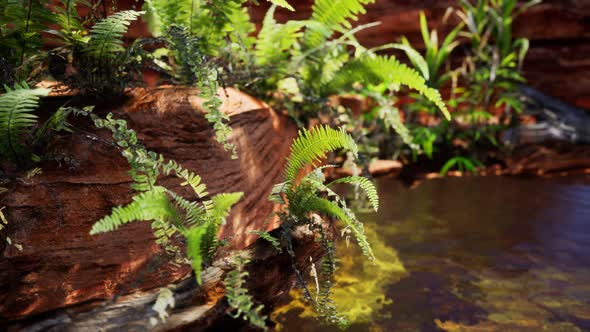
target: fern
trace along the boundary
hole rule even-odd
[[[145,12],[141,12],[132,10],[126,10],[114,14],[100,21],[93,26],[91,30],[91,37],[85,50],[86,53],[93,57],[98,59],[111,58],[115,58],[120,52],[124,52],[125,50],[122,39],[132,21],[136,20],[140,16]]]
[[[255,306],[252,296],[248,294],[248,291],[245,286],[248,273],[245,269],[245,265],[249,263],[249,259],[243,255],[238,253],[233,259],[234,268],[232,271],[228,272],[224,280],[224,285],[226,289],[226,297],[231,308],[237,311],[230,315],[234,318],[242,317],[244,320],[248,320],[251,324],[262,329],[267,330],[265,321],[267,317],[261,315],[262,305]]]
[[[2,33],[0,37],[0,55],[10,60],[15,67],[23,65],[28,57],[38,53],[41,48],[41,42],[40,33],[45,30],[49,24],[55,23],[54,17],[47,7],[49,3],[47,0],[3,0],[0,6],[3,10],[0,14],[0,29]],[[19,78],[25,80],[28,73],[21,73]]]
[[[364,177],[356,176],[350,176],[348,177],[340,178],[327,185],[330,186],[337,183],[345,183],[357,185],[364,190],[371,204],[377,213],[379,206],[379,200],[377,191],[374,184],[371,181]]]
[[[198,284],[202,283],[201,273],[202,269],[203,257],[207,257],[208,253],[208,244],[203,240],[207,235],[208,225],[204,224],[205,225],[196,226],[191,228],[183,234],[187,241],[187,252],[188,256],[191,260],[191,265],[195,273]]]
[[[112,231],[128,223],[136,221],[150,221],[157,244],[175,256],[175,262],[183,262],[180,248],[172,242],[176,236],[183,235],[187,242],[187,253],[199,284],[201,280],[202,264],[211,256],[217,245],[217,234],[220,226],[224,221],[232,206],[242,197],[242,193],[219,194],[207,200],[207,188],[199,176],[183,168],[174,161],[165,161],[164,157],[146,149],[138,141],[136,133],[128,128],[125,120],[114,120],[111,113],[104,120],[92,114],[90,115],[97,127],[111,130],[118,146],[122,147],[122,154],[128,161],[131,166],[130,174],[133,180],[132,188],[139,192],[128,205],[114,208],[109,216],[104,217],[93,225],[90,234],[95,234]],[[175,176],[183,181],[182,185],[192,187],[194,194],[202,201],[189,201],[171,190],[155,185],[160,174]]]
[[[285,179],[288,181],[293,181],[297,178],[297,173],[307,165],[325,158],[327,152],[334,151],[341,148],[347,149],[351,151],[355,157],[358,155],[358,148],[351,136],[346,133],[343,129],[337,130],[324,126],[318,126],[309,131],[305,129],[299,131],[299,135],[293,142],[285,171]]]
[[[39,105],[39,98],[45,96],[51,91],[47,89],[31,89],[24,82],[20,85],[16,85],[13,89],[5,86],[6,93],[0,96],[0,154],[16,163],[20,166],[26,162],[23,158],[26,148],[23,143],[24,136],[30,134],[32,128],[37,122],[37,116],[32,114]]]
[[[221,112],[219,108],[222,104],[221,100],[218,96],[217,70],[208,64],[204,56],[198,43],[198,39],[189,35],[189,29],[173,26],[169,31],[169,40],[176,52],[175,54],[181,65],[178,76],[182,83],[189,84],[195,84],[199,90],[199,96],[204,99],[203,106],[206,113],[205,117],[214,127],[217,142],[223,145],[224,149],[230,152],[232,159],[237,159],[237,147],[228,141],[231,134],[231,129],[226,122],[229,121],[229,116]]]
[[[356,20],[358,14],[365,14],[364,5],[375,2],[372,0],[316,0],[312,8],[312,15],[310,20],[314,23],[308,27],[305,33],[304,42],[306,49],[313,49],[318,47],[324,43],[335,31],[340,31],[351,28],[350,20]]]
[[[87,41],[81,37],[81,33],[84,29],[80,16],[79,16],[77,8],[79,4],[87,6],[89,5],[87,1],[83,0],[60,0],[60,5],[54,6],[55,19],[60,28],[61,31],[54,34],[66,40],[70,39],[81,42]]]
[[[285,70],[280,67],[286,67],[286,61],[290,55],[289,51],[303,34],[300,30],[305,26],[305,21],[289,21],[284,24],[279,24],[275,21],[274,16],[276,6],[273,5],[267,12],[262,23],[262,27],[258,35],[256,46],[254,52],[256,64],[259,66],[271,65],[279,70]]]
[[[176,224],[180,224],[180,218],[177,212],[166,195],[166,188],[156,186],[152,189],[141,193],[133,197],[133,202],[123,207],[115,207],[110,215],[105,217],[95,223],[90,232],[91,235],[112,231],[127,223],[135,221],[152,220],[167,220]]]
[[[354,60],[346,64],[331,83],[333,90],[339,90],[347,87],[356,82],[368,84],[375,84],[384,83],[388,85],[404,85],[419,92],[431,101],[437,106],[447,119],[450,119],[450,115],[446,106],[442,100],[439,92],[435,89],[428,87],[424,78],[417,72],[413,69],[401,63],[393,57],[377,56],[366,56]]]
[[[232,193],[224,193],[216,195],[212,197],[212,207],[211,212],[212,212],[211,216],[214,220],[218,220],[223,221],[225,217],[229,214],[231,207],[237,203],[243,196],[243,192],[234,192]]]
[[[188,28],[190,24],[193,0],[179,0],[175,1],[163,0],[145,0],[143,8],[145,12],[143,19],[147,23],[151,33],[155,37],[159,37],[169,29],[172,25],[176,25]]]
[[[269,232],[258,230],[254,230],[249,232],[250,234],[254,234],[267,241],[280,253],[282,253],[282,248],[280,243],[278,239],[268,233]]]
[[[232,21],[248,14],[241,9],[246,0],[195,0],[195,6],[189,28],[192,34],[199,37],[201,48],[207,55],[218,55],[218,51],[224,47],[226,38],[234,29],[233,27],[234,21]]]
[[[275,5],[285,8],[291,11],[292,11],[296,10],[285,0],[267,0],[269,1]]]
[[[364,226],[347,206],[345,201],[337,194],[328,187],[333,183],[345,183],[356,184],[365,190],[373,207],[377,210],[379,205],[376,189],[369,180],[359,177],[349,177],[334,181],[328,185],[324,184],[325,178],[321,170],[332,165],[317,167],[310,172],[303,173],[299,181],[295,181],[299,171],[324,158],[326,153],[341,148],[349,149],[352,155],[356,157],[358,153],[358,149],[352,137],[343,130],[337,130],[322,126],[313,128],[309,131],[302,130],[292,144],[291,151],[285,167],[285,181],[274,186],[269,199],[284,206],[283,210],[278,214],[282,222],[282,238],[286,244],[286,250],[293,260],[293,265],[299,282],[303,288],[305,296],[314,306],[319,315],[326,321],[344,327],[348,322],[339,315],[330,297],[331,293],[331,279],[335,270],[334,261],[334,251],[329,239],[324,232],[324,226],[315,220],[312,214],[319,214],[339,220],[344,224],[343,232],[354,235],[363,253],[371,260],[375,259],[369,243],[364,233]],[[317,278],[318,295],[314,301],[309,291],[307,284],[300,271],[296,268],[295,257],[290,232],[297,226],[306,225],[310,230],[318,235],[318,241],[326,251],[326,257],[322,266],[323,276],[321,284]]]

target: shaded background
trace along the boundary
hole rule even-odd
[[[524,74],[530,85],[549,95],[558,97],[572,104],[590,109],[590,0],[546,0],[541,4],[536,6],[517,18],[514,28],[515,37],[528,37],[531,42],[531,47],[524,66]],[[440,32],[448,31],[450,26],[445,27],[441,22],[447,7],[457,4],[457,0],[377,0],[374,4],[366,6],[367,13],[361,16],[357,24],[381,21],[381,25],[358,33],[358,37],[364,45],[370,47],[398,40],[404,34],[417,48],[422,45],[419,27],[419,12],[425,11],[431,28],[437,28]],[[297,11],[293,12],[279,8],[276,13],[277,20],[282,21],[289,19],[304,19],[309,17],[313,0],[289,0]],[[250,5],[250,14],[258,27],[270,5],[266,0],[260,0],[260,6]],[[119,9],[141,9],[143,0],[118,0]],[[130,30],[129,37],[133,38],[150,34],[142,23],[135,23]]]

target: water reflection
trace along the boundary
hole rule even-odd
[[[381,199],[380,213],[359,215],[365,222],[379,261],[377,268],[365,261],[355,246],[346,247],[341,240],[338,246],[342,258],[342,266],[337,275],[336,302],[352,321],[351,331],[573,331],[590,330],[590,185],[534,179],[500,178],[473,178],[442,179],[425,182],[414,190],[406,188],[394,179],[381,179],[378,183]],[[312,319],[313,314],[296,300],[292,300],[277,310],[273,316],[281,331],[329,331],[334,329],[319,325]]]

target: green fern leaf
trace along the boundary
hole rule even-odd
[[[205,207],[197,202],[191,202],[179,195],[170,190],[167,190],[168,195],[170,195],[174,201],[174,202],[180,209],[184,211],[186,224],[191,225],[200,225],[206,223],[208,219],[207,211]]]
[[[265,231],[258,230],[254,230],[249,232],[250,234],[254,234],[267,241],[280,253],[282,253],[282,250],[281,245],[279,240]]]
[[[136,20],[140,16],[145,13],[142,11],[126,10],[114,14],[100,21],[93,26],[91,30],[91,35],[86,52],[90,55],[98,59],[109,58],[114,58],[120,52],[126,51],[125,50],[122,39],[132,21]]]
[[[195,273],[198,284],[202,284],[202,279],[201,274],[202,270],[203,258],[206,256],[207,252],[203,250],[203,240],[207,233],[208,229],[208,225],[194,226],[184,233],[184,235],[187,241],[187,253],[191,261],[191,265]]]
[[[16,85],[13,90],[5,86],[6,93],[0,96],[0,154],[19,164],[23,162],[22,155],[25,149],[22,139],[24,135],[29,134],[32,128],[37,122],[37,116],[31,113],[38,107],[40,97],[47,96],[51,90],[47,89],[31,89],[24,83],[21,85]]]
[[[350,176],[348,177],[340,178],[327,185],[330,186],[337,183],[345,183],[357,185],[364,190],[369,200],[375,211],[378,211],[379,205],[379,200],[377,191],[374,184],[371,181],[364,177],[358,176]]]
[[[375,258],[369,243],[364,233],[364,228],[363,224],[353,218],[337,204],[329,200],[315,196],[311,196],[306,200],[305,207],[309,212],[317,212],[334,217],[342,221],[352,232],[356,239],[358,244],[364,255],[368,257],[370,260],[374,260]]]
[[[226,295],[229,306],[237,311],[229,315],[236,319],[241,316],[244,320],[248,320],[251,324],[266,331],[266,316],[261,315],[262,305],[255,306],[252,296],[248,294],[248,291],[246,287],[246,279],[249,275],[247,271],[245,271],[245,266],[249,263],[249,259],[244,254],[238,253],[233,259],[233,261],[235,268],[229,272],[227,274],[223,282],[226,289]]]
[[[331,82],[332,90],[336,91],[340,91],[349,87],[354,83],[359,82],[367,84],[377,84],[384,83],[388,85],[404,85],[417,91],[435,104],[441,111],[447,119],[450,119],[450,115],[446,106],[442,99],[438,90],[428,87],[424,78],[415,70],[399,62],[395,57],[377,56],[366,56],[354,60],[345,65],[342,69]]]
[[[263,21],[262,26],[257,38],[256,47],[254,51],[255,59],[258,66],[271,65],[279,70],[281,69],[281,61],[286,61],[289,56],[288,52],[302,35],[301,29],[305,26],[305,21],[289,21],[284,24],[278,24],[274,19],[275,8],[274,4],[267,12]]]
[[[90,232],[91,235],[113,231],[121,226],[134,221],[163,220],[169,220],[178,224],[180,223],[180,219],[174,207],[166,195],[166,189],[162,187],[154,187],[152,190],[141,193],[133,197],[133,201],[129,204],[125,206],[115,207],[110,215],[103,218],[94,224]]]
[[[310,20],[315,23],[308,26],[304,38],[304,44],[307,49],[315,49],[321,45],[336,31],[344,29],[350,29],[351,27],[349,20],[356,20],[358,14],[365,14],[364,5],[375,2],[372,0],[316,0],[312,8],[313,11]]]
[[[229,213],[231,209],[243,196],[243,192],[234,192],[232,193],[224,193],[213,196],[211,200],[213,204],[212,209],[212,216],[213,220],[225,219]]]
[[[300,130],[299,135],[294,141],[291,147],[291,151],[287,161],[285,172],[285,179],[292,182],[296,179],[298,172],[310,163],[318,161],[325,157],[327,152],[334,151],[341,148],[347,149],[353,153],[356,158],[358,154],[358,148],[352,137],[343,129],[338,130],[330,128],[327,126],[317,126],[308,131],[307,129]]]
[[[267,0],[272,3],[274,3],[273,4],[287,9],[291,11],[295,11],[295,9],[285,0]]]

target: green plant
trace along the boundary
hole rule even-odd
[[[229,116],[221,112],[219,108],[223,102],[218,95],[218,72],[208,61],[201,49],[198,42],[198,38],[190,36],[187,28],[181,28],[173,25],[168,32],[168,39],[175,52],[179,67],[177,76],[180,81],[185,84],[195,84],[199,90],[199,96],[204,99],[203,107],[206,112],[205,117],[209,122],[213,124],[217,141],[223,145],[224,149],[230,152],[232,159],[238,158],[236,146],[229,142],[229,138],[231,134],[231,128],[225,123],[229,120]]]
[[[11,88],[5,86],[6,93],[0,95],[0,155],[9,159],[20,167],[26,166],[30,163],[31,151],[25,140],[31,136],[33,132],[33,126],[37,124],[38,117],[33,113],[38,106],[40,97],[45,96],[49,93],[49,89],[30,89],[26,82]]]
[[[440,171],[440,175],[444,176],[453,168],[455,168],[462,172],[470,172],[475,173],[479,167],[484,167],[479,161],[475,159],[457,156],[450,159],[444,164]]]
[[[0,0],[0,57],[5,59],[12,66],[15,82],[27,80],[32,71],[36,61],[43,57],[43,53],[40,51],[41,43],[40,33],[47,29],[48,24],[56,23],[55,18],[51,11],[47,8],[49,3],[47,0]]]
[[[206,185],[202,183],[199,176],[183,168],[174,161],[165,161],[163,156],[148,150],[140,144],[134,131],[127,128],[126,121],[113,119],[111,113],[104,119],[91,115],[97,128],[106,128],[112,131],[114,139],[131,166],[130,174],[133,181],[132,188],[138,192],[128,205],[114,208],[111,214],[96,222],[91,229],[90,234],[110,232],[128,223],[136,221],[150,221],[157,243],[173,256],[173,263],[183,263],[187,261],[178,243],[179,237],[187,242],[187,253],[196,276],[197,282],[201,282],[202,264],[209,259],[217,246],[217,232],[232,206],[242,197],[242,193],[219,194],[209,198]],[[181,185],[190,187],[198,200],[190,201],[173,191],[156,184],[159,174],[168,175],[172,174],[183,181]]]
[[[520,112],[523,107],[518,95],[518,84],[526,82],[521,73],[522,65],[529,47],[529,41],[525,38],[514,39],[512,33],[512,25],[515,18],[527,9],[541,2],[540,0],[525,1],[520,7],[517,0],[479,0],[474,4],[466,0],[460,0],[461,10],[458,14],[467,28],[463,35],[469,39],[471,47],[462,67],[462,78],[466,87],[459,89],[458,107],[463,113],[488,112],[493,108],[502,109],[501,122],[512,122],[513,116],[513,111]],[[467,117],[463,120],[470,128],[472,133],[482,127],[481,117],[475,121]]]
[[[249,321],[253,325],[259,328],[266,330],[266,316],[261,315],[260,313],[264,306],[262,305],[255,306],[252,296],[248,294],[248,291],[245,285],[248,273],[245,269],[245,267],[250,261],[246,255],[238,252],[232,259],[232,262],[234,269],[228,272],[223,282],[226,289],[226,296],[229,306],[236,311],[234,314],[229,314],[234,318],[239,318],[240,316],[245,320]]]
[[[133,80],[137,70],[134,69],[134,65],[137,61],[141,61],[136,54],[137,46],[141,44],[140,40],[135,41],[133,45],[124,48],[123,37],[132,21],[138,19],[144,12],[125,10],[114,14],[97,22],[90,30],[89,38],[82,39],[73,45],[72,56],[72,64],[77,73],[66,79],[66,83],[83,90],[101,94],[108,94],[120,92]]]
[[[71,107],[63,106],[50,115],[44,123],[38,124],[38,116],[34,114],[39,105],[41,97],[47,96],[50,90],[40,88],[32,89],[24,82],[16,85],[12,88],[5,86],[6,93],[0,95],[0,156],[5,157],[21,169],[29,167],[34,163],[40,161],[43,155],[37,155],[37,150],[42,150],[51,133],[63,131],[71,133],[72,129],[67,120],[70,115],[86,115],[90,113],[93,107],[86,107],[82,109]]]
[[[332,95],[354,91],[355,84],[368,85],[386,83],[388,88],[396,90],[396,85],[404,84],[433,100],[446,115],[446,108],[435,90],[428,88],[419,74],[393,59],[377,56],[362,46],[354,36],[356,32],[376,25],[370,24],[352,28],[351,21],[356,20],[359,14],[365,13],[364,5],[374,2],[370,0],[317,0],[313,5],[311,18],[301,21],[291,20],[281,24],[273,20],[275,6],[267,12],[257,39],[253,44],[252,56],[242,56],[253,59],[251,66],[246,66],[245,71],[261,74],[263,78],[247,84],[247,89],[256,95],[267,98],[270,93],[274,96],[270,103],[279,107],[285,107],[300,124],[305,124],[308,118],[330,109],[327,100]],[[384,66],[385,72],[382,75],[380,66]]]
[[[80,5],[89,7],[91,5],[85,0],[60,0],[59,3],[53,6],[53,11],[55,19],[59,27],[59,30],[48,30],[47,32],[55,36],[58,40],[66,45],[71,46],[77,43],[87,43],[90,37],[85,35],[86,33],[82,19],[78,12],[78,8]]]
[[[248,233],[253,234],[254,234],[267,241],[280,253],[282,253],[282,248],[280,243],[279,240],[267,232],[265,231],[255,230]]]
[[[344,223],[343,233],[353,235],[362,251],[371,260],[375,259],[364,233],[363,225],[347,206],[345,201],[329,187],[337,183],[347,183],[357,185],[366,192],[368,198],[374,209],[378,209],[378,196],[373,184],[365,178],[356,176],[347,177],[325,184],[325,179],[322,172],[323,167],[316,167],[311,171],[302,172],[310,166],[324,159],[327,152],[343,149],[350,151],[356,158],[358,152],[358,148],[352,137],[343,130],[335,130],[323,125],[309,130],[302,129],[292,145],[285,169],[285,182],[276,184],[269,199],[284,204],[284,209],[279,213],[282,223],[282,238],[286,245],[286,251],[294,258],[294,253],[291,241],[291,233],[294,228],[301,226],[307,227],[316,234],[327,255],[322,262],[318,279],[321,279],[321,286],[317,291],[319,295],[317,301],[311,297],[305,280],[296,268],[296,273],[305,293],[307,300],[313,303],[320,316],[328,322],[342,326],[346,326],[346,321],[339,316],[330,297],[331,291],[331,280],[335,267],[334,249],[323,225],[313,216],[317,214],[337,219]]]

